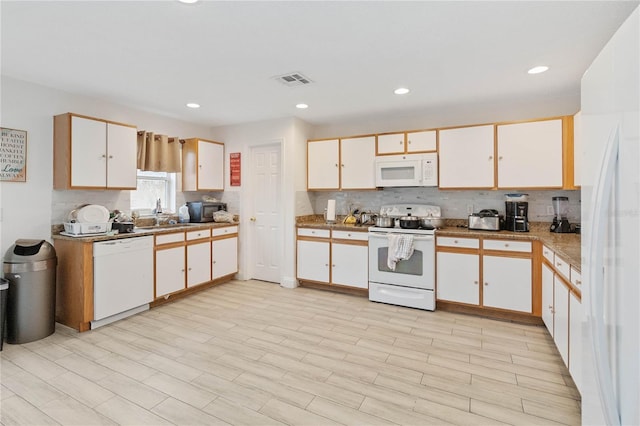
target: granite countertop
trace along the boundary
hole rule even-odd
[[[530,232],[490,231],[470,230],[466,228],[467,220],[445,220],[445,227],[436,230],[436,235],[445,236],[456,236],[474,238],[489,238],[493,237],[503,239],[524,240],[528,241],[537,240],[541,241],[576,269],[581,270],[581,235],[572,233],[562,234],[550,233],[548,223],[530,223]],[[335,224],[326,224],[321,214],[296,217],[296,226],[300,227],[320,229],[329,229],[368,232],[368,226],[342,224],[343,217],[338,217]]]
[[[161,225],[157,228],[151,227],[147,227],[135,228],[134,233],[126,233],[95,235],[88,235],[77,237],[73,237],[59,234],[59,230],[51,235],[53,239],[68,240],[83,242],[93,242],[129,238],[159,234],[163,234],[211,228],[217,228],[238,225],[239,222],[222,223],[209,222],[205,223],[199,223],[179,224],[168,226]]]

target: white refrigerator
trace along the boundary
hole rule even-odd
[[[640,419],[640,154],[640,59],[640,11],[637,7],[603,49],[583,76],[581,87],[582,132],[583,137],[582,228],[582,270],[583,284],[582,303],[584,314],[582,333],[582,423],[590,425],[640,425]]]

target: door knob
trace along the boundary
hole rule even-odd
[[[251,217],[250,220],[250,221],[255,222],[256,220],[256,218],[255,217]]]

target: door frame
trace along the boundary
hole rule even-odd
[[[241,231],[240,238],[243,247],[247,247],[247,250],[242,250],[242,260],[244,272],[240,278],[248,280],[252,278],[254,271],[252,256],[252,242],[255,237],[254,225],[252,226],[251,218],[254,212],[255,190],[251,172],[247,172],[246,190],[241,192],[242,205],[246,206],[246,210],[242,216],[242,222],[246,224],[243,228],[246,229],[246,233]],[[285,272],[283,262],[284,258],[285,246],[284,230],[286,221],[284,209],[286,198],[286,192],[284,188],[284,138],[272,140],[266,143],[256,144],[247,146],[248,161],[246,166],[249,171],[253,163],[255,149],[270,147],[277,147],[280,152],[280,177],[279,181],[280,189],[280,198],[279,202],[280,218],[279,223],[282,236],[282,242],[279,249],[278,258],[280,266],[280,281],[278,284],[283,285]]]

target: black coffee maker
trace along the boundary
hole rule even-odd
[[[527,194],[505,194],[505,207],[506,211],[505,218],[505,230],[517,232],[529,232],[528,213],[528,207]]]

